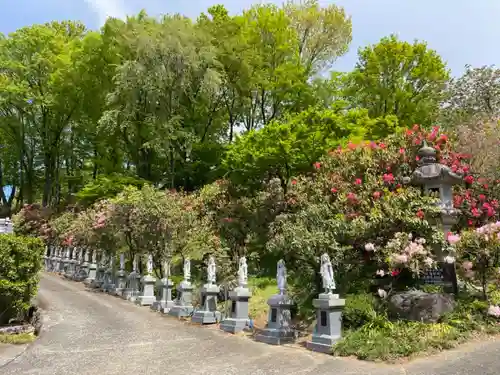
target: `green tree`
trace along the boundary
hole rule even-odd
[[[353,105],[368,108],[370,117],[377,117],[395,114],[402,125],[409,126],[415,123],[424,124],[432,123],[437,117],[441,103],[445,97],[445,91],[449,78],[449,72],[440,56],[423,42],[416,41],[412,44],[401,40],[393,35],[382,39],[378,44],[368,46],[359,50],[359,60],[353,72],[349,74],[345,95]]]
[[[329,150],[349,140],[360,142],[366,135],[377,139],[395,131],[397,127],[397,122],[395,118],[370,119],[366,110],[354,110],[346,111],[341,107],[332,109],[320,110],[312,108],[295,116],[290,116],[282,121],[275,121],[258,130],[253,130],[240,137],[229,147],[223,162],[230,179],[238,185],[253,188],[260,188],[263,182],[278,176],[284,191],[292,177],[299,173],[309,171],[313,168],[313,164]]]

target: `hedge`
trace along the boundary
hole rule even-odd
[[[0,325],[8,323],[10,319],[22,316],[30,306],[31,299],[36,295],[39,279],[39,272],[42,267],[42,259],[44,252],[44,243],[38,238],[18,236],[11,234],[2,234],[0,237]]]

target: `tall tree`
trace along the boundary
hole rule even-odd
[[[417,41],[410,43],[399,40],[395,35],[383,39],[377,44],[360,49],[358,53],[359,59],[353,72],[348,75],[347,88],[345,92],[347,98],[354,105],[367,108],[371,117],[376,117],[390,115],[396,115],[402,125],[410,125],[414,123],[428,124],[434,121],[437,117],[441,103],[445,97],[446,87],[449,80],[449,71],[437,52],[427,47],[426,43]]]

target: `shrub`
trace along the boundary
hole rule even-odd
[[[44,251],[44,246],[41,240],[36,238],[17,236],[9,234],[0,235],[0,324],[8,323],[10,319],[15,318],[26,311],[30,305],[31,298],[36,295],[38,282],[39,281],[38,274],[42,266],[42,258]]]
[[[378,324],[378,322],[385,320],[385,315],[382,310],[377,299],[373,295],[365,293],[360,294],[348,294],[346,297],[346,304],[342,316],[343,329],[355,329],[363,326],[366,324]]]

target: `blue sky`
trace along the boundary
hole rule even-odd
[[[344,7],[353,19],[353,40],[349,53],[340,59],[334,68],[338,70],[350,70],[356,62],[357,47],[376,42],[382,37],[395,32],[403,39],[411,41],[415,39],[426,40],[430,46],[438,51],[448,63],[454,75],[459,75],[463,70],[464,65],[468,63],[474,66],[497,64],[500,59],[500,50],[497,46],[500,36],[500,24],[497,20],[500,14],[500,0],[319,0],[324,4],[335,3]],[[243,0],[49,0],[3,0],[0,4],[0,32],[7,33],[26,25],[54,20],[75,19],[81,20],[90,28],[98,28],[108,15],[119,17],[135,13],[144,8],[151,14],[178,12],[193,17],[211,5],[222,3],[233,13],[260,1]],[[283,0],[275,0],[276,4]]]

